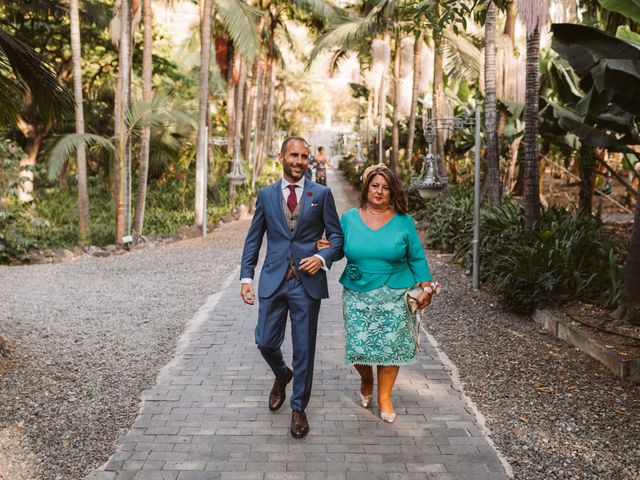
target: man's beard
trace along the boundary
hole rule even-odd
[[[301,179],[303,177],[305,169],[301,166],[300,169],[300,173],[298,174],[294,172],[291,166],[291,165],[284,164],[283,167],[284,172],[290,177],[297,181]]]

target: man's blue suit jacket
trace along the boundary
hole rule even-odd
[[[291,256],[295,259],[297,266],[303,258],[318,254],[324,258],[327,268],[331,267],[334,258],[342,249],[343,237],[333,197],[330,189],[309,180],[305,180],[298,219],[294,231],[290,233],[283,211],[283,198],[281,180],[258,191],[255,213],[245,243],[242,257],[240,278],[254,278],[254,273],[265,232],[267,236],[267,250],[259,281],[258,296],[262,298],[270,298],[284,279]],[[316,299],[328,298],[326,273],[323,269],[314,275],[299,271],[304,288],[309,296]],[[326,231],[326,237],[331,243],[331,247],[317,252],[316,243]]]

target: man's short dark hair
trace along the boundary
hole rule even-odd
[[[302,141],[309,149],[309,143],[303,137],[297,136],[290,136],[285,139],[282,144],[280,153],[283,155],[285,154],[287,145],[291,141]]]

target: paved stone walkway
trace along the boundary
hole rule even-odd
[[[452,381],[449,368],[440,358],[434,345],[424,338],[418,364],[402,368],[394,392],[394,405],[399,417],[393,425],[379,420],[377,408],[363,409],[356,398],[359,381],[353,370],[343,365],[343,329],[340,302],[341,288],[337,281],[344,264],[337,263],[329,276],[331,298],[323,302],[320,317],[313,392],[307,412],[311,430],[306,438],[297,441],[289,435],[290,411],[288,398],[280,412],[270,413],[266,401],[274,379],[254,344],[253,333],[258,308],[241,303],[237,273],[231,276],[221,293],[211,297],[190,323],[180,342],[174,360],[161,371],[156,386],[142,393],[141,413],[128,433],[121,438],[116,452],[107,463],[86,478],[93,480],[395,480],[433,479],[496,480],[508,478],[496,452],[475,419],[460,390]],[[330,171],[329,180],[340,211],[355,205],[355,196],[350,187]],[[285,359],[292,358],[289,336],[284,344]]]

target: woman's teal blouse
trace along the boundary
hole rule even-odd
[[[369,291],[384,285],[393,288],[409,288],[420,282],[432,280],[424,252],[418,236],[412,216],[408,214],[396,214],[383,226],[376,230],[372,230],[364,223],[357,209],[353,208],[345,212],[340,219],[344,237],[343,251],[348,263],[339,281],[346,288],[360,292]]]

